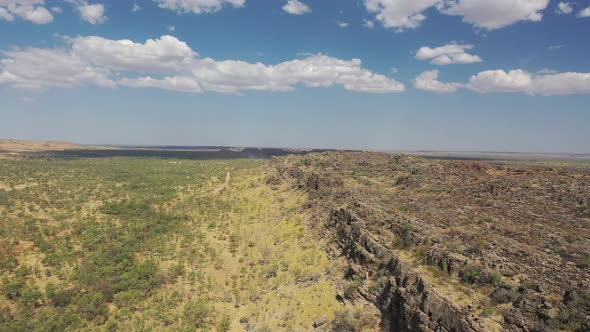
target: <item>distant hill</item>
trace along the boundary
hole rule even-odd
[[[60,151],[74,149],[81,149],[82,146],[75,144],[67,142],[51,141],[27,141],[8,139],[0,139],[0,151],[8,151],[12,152],[27,151]]]

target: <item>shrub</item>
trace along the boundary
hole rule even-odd
[[[76,307],[76,311],[88,320],[95,320],[101,323],[105,320],[108,313],[108,309],[106,304],[106,300],[105,296],[101,293],[97,292],[90,292],[92,293],[84,294],[77,298],[75,303]]]
[[[217,330],[221,332],[226,332],[230,330],[231,326],[231,320],[229,316],[224,314],[222,318],[217,325]]]
[[[24,278],[30,275],[31,274],[31,270],[28,266],[24,265],[21,265],[15,272],[16,276],[22,278]]]
[[[37,287],[27,287],[23,292],[21,297],[20,299],[20,303],[26,306],[33,306],[37,304],[43,297],[43,295],[39,290]]]
[[[48,284],[46,288],[46,295],[47,297],[55,307],[64,307],[70,304],[75,293],[74,291],[70,290],[55,290],[55,288],[52,284]]]
[[[7,282],[3,283],[5,284],[3,288],[4,295],[8,298],[12,300],[15,300],[21,296],[23,289],[25,286],[24,281],[20,279],[18,279],[5,283]]]
[[[495,312],[495,308],[491,306],[485,306],[482,310],[481,316],[484,317],[488,317],[492,316]]]
[[[344,291],[344,294],[343,294],[345,298],[349,299],[356,293],[362,282],[360,280],[356,279],[357,280],[353,280]]]
[[[214,313],[213,309],[209,305],[205,300],[199,299],[199,300],[191,302],[185,306],[184,313],[184,317],[187,323],[197,328],[202,328],[207,326],[211,323]]]
[[[337,332],[354,332],[361,331],[374,328],[378,325],[378,318],[370,313],[366,312],[361,309],[350,309],[336,312],[334,320],[332,322],[332,331]]]
[[[462,280],[467,283],[472,284],[476,281],[480,273],[476,270],[470,270],[466,272],[465,272],[462,277]]]
[[[134,290],[129,290],[131,291],[126,291],[120,292],[114,295],[114,302],[117,306],[122,307],[128,307],[133,305],[141,301],[143,296],[141,292]]]
[[[521,282],[519,289],[519,291],[523,292],[523,291],[528,289],[532,289],[534,288],[534,284],[531,282],[527,280],[525,280]]]
[[[510,302],[514,299],[516,294],[515,293],[512,289],[508,288],[507,288],[502,287],[498,288],[490,295],[491,299],[494,304],[501,304]]]

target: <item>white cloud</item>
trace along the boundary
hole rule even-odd
[[[104,5],[99,3],[91,4],[85,0],[64,0],[67,2],[75,6],[76,9],[80,14],[81,19],[91,24],[101,24],[106,22],[107,18],[104,14],[105,10]]]
[[[53,11],[55,13],[59,14],[63,13],[63,9],[61,7],[55,6],[50,8],[52,12]]]
[[[78,37],[70,39],[72,52],[78,56],[96,65],[102,66],[118,70],[141,72],[164,73],[176,72],[188,67],[193,63],[194,58],[197,54],[185,43],[172,36],[165,35],[160,38],[155,40],[149,39],[144,43],[136,43],[130,40],[111,40],[96,36]]]
[[[194,77],[186,76],[177,76],[165,77],[161,79],[156,79],[149,77],[131,78],[124,78],[118,81],[119,84],[123,86],[138,88],[153,88],[167,90],[186,92],[199,93],[203,91],[197,82]]]
[[[392,79],[379,74],[375,74],[361,67],[361,62],[358,58],[347,61],[323,55],[317,54],[300,59],[283,62],[276,65],[265,65],[261,63],[249,63],[241,61],[223,61],[219,62],[209,58],[199,60],[193,68],[192,72],[205,90],[229,93],[238,93],[244,90],[291,91],[296,84],[303,84],[309,87],[328,87],[334,85],[341,85],[347,90],[359,92],[384,93],[395,93],[404,91],[404,85]]]
[[[132,7],[131,12],[137,12],[141,10],[141,8],[138,4],[134,3]]]
[[[561,73],[545,75],[535,75],[533,82],[533,87],[530,93],[534,94],[549,95],[585,94],[590,93],[590,73],[564,72],[566,73]]]
[[[337,23],[339,27],[340,27],[344,28],[349,26],[349,23],[348,22],[344,22],[338,21]]]
[[[12,21],[14,20],[14,16],[6,9],[2,7],[0,7],[0,19],[2,19],[8,21]]]
[[[470,77],[469,87],[474,90],[481,93],[504,92],[526,92],[532,84],[532,74],[522,70],[518,69],[507,72],[503,70],[490,70],[481,72],[476,75]]]
[[[17,17],[38,24],[46,24],[53,21],[54,17],[44,6],[46,0],[0,0],[0,19],[12,21]]]
[[[376,14],[376,20],[382,23],[383,26],[387,28],[394,28],[399,31],[417,28],[426,17],[423,15],[423,11],[437,4],[441,0],[364,0],[364,4],[368,12]]]
[[[438,7],[441,12],[448,15],[457,15],[462,16],[464,21],[489,30],[496,29],[508,26],[520,21],[531,21],[536,22],[542,19],[542,11],[549,5],[549,0],[447,0],[443,0]]]
[[[176,27],[175,29],[175,26],[171,25],[166,27],[167,30],[173,32],[171,31],[175,31]]]
[[[590,6],[589,6],[578,13],[578,17],[590,17]]]
[[[437,80],[438,76],[438,70],[425,71],[413,80],[414,87],[418,89],[423,90],[440,93],[451,93],[455,92],[460,88],[470,89],[483,94],[492,93],[522,93],[533,95],[554,96],[559,95],[582,94],[590,94],[590,73],[586,73],[568,72],[560,73],[554,70],[544,69],[535,73],[528,72],[520,69],[510,70],[511,71],[497,70],[491,70],[483,71],[470,77],[469,82],[465,84],[461,83],[444,83]]]
[[[490,30],[505,27],[520,21],[540,21],[542,17],[542,12],[547,6],[550,0],[431,0],[363,0],[368,12],[376,14],[376,20],[382,23],[384,27],[393,28],[399,31],[417,28],[426,18],[424,12],[432,7],[436,7],[442,14],[462,16],[464,21],[482,28]]]
[[[559,2],[556,12],[559,14],[571,14],[573,11],[573,9],[569,3],[561,2]]]
[[[413,80],[414,87],[418,89],[432,92],[441,93],[454,93],[459,88],[463,86],[462,84],[458,83],[444,83],[437,80],[439,72],[438,70],[432,70],[430,71],[426,71],[422,73]]]
[[[468,87],[480,93],[511,92],[519,92],[534,95],[543,95],[547,96],[556,95],[581,94],[586,94],[590,93],[590,73],[578,73],[574,72],[556,73],[552,72],[547,74],[541,73],[534,74],[519,69],[506,72],[503,70],[495,70],[485,71],[471,77]]]
[[[37,24],[46,24],[53,21],[54,17],[46,8],[42,7],[37,7],[27,8],[19,7],[17,12],[14,12],[19,16],[25,19]]]
[[[79,7],[78,8],[80,12],[81,18],[85,21],[92,24],[100,24],[105,22],[106,18],[104,15],[104,4],[87,4]]]
[[[299,84],[311,87],[326,87],[340,85],[350,91],[373,93],[395,93],[404,91],[404,85],[391,78],[371,72],[363,67],[359,59],[344,60],[319,54],[308,55],[303,58],[287,61],[274,65],[231,60],[219,61],[209,58],[201,58],[185,43],[171,36],[163,36],[159,39],[138,43],[128,40],[111,40],[96,36],[65,38],[67,48],[47,49],[32,48],[2,53],[7,57],[0,61],[0,82],[16,88],[39,90],[55,87],[73,87],[88,84],[112,87],[119,85],[132,87],[153,88],[193,92],[212,91],[237,94],[249,90],[278,91],[291,91]]]
[[[308,5],[297,0],[288,0],[288,2],[281,8],[286,12],[290,14],[299,15],[300,15],[311,12],[311,11]]]
[[[363,25],[365,27],[370,29],[374,28],[374,22],[371,20],[364,20]]]
[[[225,5],[231,5],[235,7],[241,7],[245,5],[245,0],[154,0],[158,5],[159,7],[172,10],[179,13],[187,13],[191,12],[197,14],[205,13],[209,13],[218,11]]]
[[[72,54],[69,50],[61,49],[49,49],[27,48],[13,51],[3,52],[6,57],[0,60],[0,84],[6,84],[16,88],[32,90],[44,90],[51,87],[56,87],[69,88],[89,84],[93,84],[105,87],[114,87],[115,83],[108,77],[112,75],[108,69],[95,66],[93,66],[83,59]]]
[[[465,50],[473,49],[473,45],[463,45],[451,43],[446,45],[434,48],[426,47],[421,47],[416,54],[415,57],[422,60],[432,59],[430,63],[438,65],[461,64],[467,64],[479,62],[483,62],[479,56],[466,53]]]

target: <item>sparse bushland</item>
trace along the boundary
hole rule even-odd
[[[307,232],[303,210],[304,195],[283,186],[269,186],[264,183],[267,160],[210,160],[196,161],[176,159],[109,158],[60,160],[0,159],[0,327],[0,331],[127,330],[153,330],[184,331],[201,330],[236,331],[250,329],[287,330],[301,328],[309,330],[319,316],[331,323],[340,307],[332,280],[332,264],[321,249],[322,243]]]

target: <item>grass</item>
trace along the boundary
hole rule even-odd
[[[172,331],[204,330],[237,331],[249,328],[288,329],[311,329],[314,320],[321,317],[331,321],[340,308],[331,279],[332,264],[321,249],[322,244],[308,233],[302,208],[304,196],[283,186],[271,188],[263,184],[265,160],[187,160],[118,157],[45,161],[0,159],[0,276],[0,330],[58,330],[73,329],[111,331],[119,330]]]

